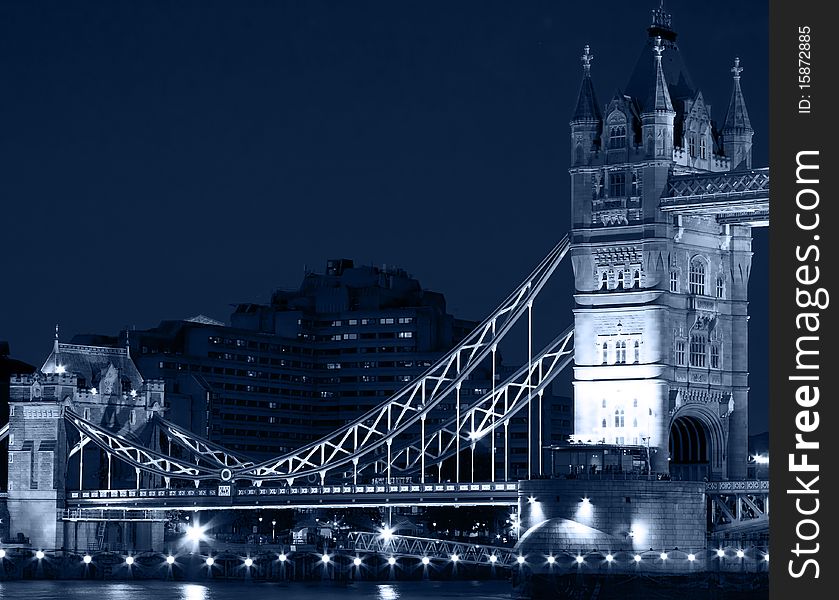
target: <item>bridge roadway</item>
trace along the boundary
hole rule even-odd
[[[255,486],[245,487],[227,484],[210,487],[198,487],[68,491],[66,498],[66,510],[81,515],[87,510],[106,510],[110,509],[131,510],[209,510],[263,508],[324,508],[438,506],[512,506],[518,503],[518,484],[514,482],[477,482],[469,483],[335,485],[290,486],[282,487]]]

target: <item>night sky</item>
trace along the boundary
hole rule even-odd
[[[378,2],[201,2],[0,0],[0,224],[0,340],[9,340],[13,356],[39,366],[49,353],[56,322],[66,342],[76,333],[116,334],[123,327],[148,328],[163,320],[203,314],[227,321],[231,302],[268,302],[272,288],[297,288],[305,268],[322,271],[328,258],[347,257],[359,263],[404,267],[427,288],[445,293],[450,313],[480,321],[569,229],[568,126],[579,88],[581,47],[588,42],[596,58],[591,71],[601,104],[626,83],[645,42],[653,2],[468,1]],[[768,164],[767,56],[768,26],[766,2],[668,2],[682,55],[718,122],[723,121],[730,94],[733,57],[742,58],[742,84],[755,134],[754,166]],[[767,430],[768,235],[756,229],[751,284],[751,430]],[[571,273],[564,264],[536,314],[541,340],[548,340],[571,322]]]

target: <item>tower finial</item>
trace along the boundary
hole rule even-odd
[[[743,67],[740,66],[740,58],[735,56],[734,62],[734,66],[730,69],[733,74],[733,79],[738,82],[740,78],[740,74],[743,70]]]
[[[55,327],[55,331],[54,338],[57,342],[59,338],[59,324],[56,324]]]
[[[590,45],[586,44],[583,50],[583,54],[580,58],[583,64],[584,75],[589,75],[591,68],[591,63],[595,57],[590,52]]]
[[[656,56],[656,60],[660,63],[663,52],[665,48],[662,44],[662,36],[656,36],[655,43],[652,48]]]

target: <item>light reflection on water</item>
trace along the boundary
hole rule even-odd
[[[24,598],[30,600],[115,600],[244,600],[258,596],[286,600],[364,599],[369,600],[425,600],[429,598],[469,598],[473,600],[509,600],[511,589],[509,582],[501,581],[416,581],[383,583],[361,582],[344,586],[327,583],[270,583],[214,582],[208,583],[149,581],[122,582],[84,581],[0,581],[0,600]]]
[[[377,600],[396,600],[400,597],[398,592],[394,586],[389,584],[383,584],[378,586]]]

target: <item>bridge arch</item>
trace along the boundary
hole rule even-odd
[[[690,404],[679,407],[670,420],[669,439],[669,470],[673,477],[685,480],[718,480],[726,478],[725,462],[727,434],[721,418],[708,406],[700,404]]]

